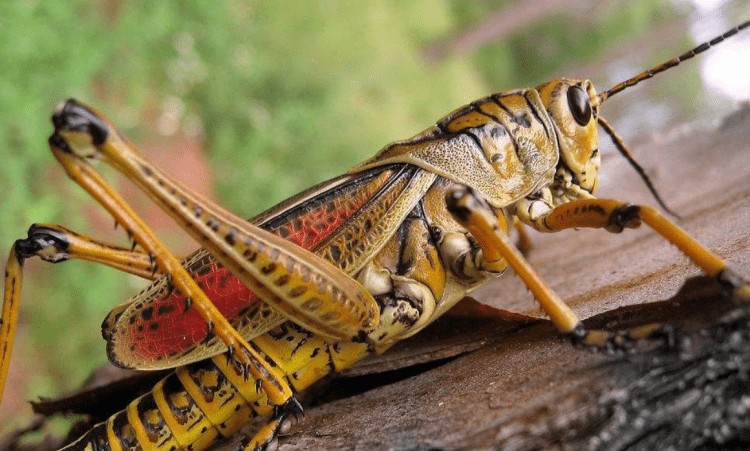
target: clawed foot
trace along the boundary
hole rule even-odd
[[[47,227],[34,224],[28,229],[28,238],[16,240],[15,246],[17,257],[21,262],[30,257],[37,256],[48,262],[57,263],[68,259],[67,249],[69,244],[65,236],[57,230]]]

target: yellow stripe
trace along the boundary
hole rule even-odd
[[[185,389],[193,400],[203,412],[205,415],[206,411],[204,406],[204,402],[202,390],[200,388],[192,379],[186,367],[183,366],[177,369],[176,374]]]
[[[110,449],[112,451],[123,451],[121,445],[119,438],[114,433],[113,425],[114,415],[107,420],[106,431]]]
[[[237,375],[231,362],[227,363],[226,355],[221,354],[212,358],[212,360],[215,365],[225,376],[229,383],[233,385],[237,393],[249,404],[251,404],[259,399],[260,395],[257,392],[255,386],[255,379],[251,377],[247,382],[244,381],[243,376]],[[251,390],[246,393],[245,389],[251,386]]]
[[[202,398],[202,394],[200,389],[192,380],[186,367],[179,367],[175,373],[182,384],[187,394],[193,401],[197,409],[201,411],[202,417],[200,421],[195,423],[188,429],[183,426],[178,430],[184,431],[185,436],[190,442],[194,450],[201,450],[207,448],[212,444],[219,433],[217,428],[211,421],[198,403],[198,400]],[[202,428],[206,428],[206,432],[201,432]]]
[[[165,422],[172,432],[173,437],[180,447],[184,448],[189,444],[183,443],[179,440],[181,434],[176,431],[182,430],[182,426],[178,423],[176,418],[173,415],[165,396],[163,388],[164,383],[164,379],[161,379],[156,385],[152,391],[153,396],[156,404],[162,414]],[[121,449],[116,451],[122,451]]]
[[[212,358],[212,360],[217,368],[224,374],[228,381],[235,389],[239,396],[241,396],[254,411],[262,416],[268,415],[272,412],[273,408],[269,405],[267,397],[262,389],[260,393],[256,390],[256,379],[251,377],[246,382],[243,376],[236,373],[234,366],[231,362],[227,363],[226,355],[218,355]]]
[[[144,451],[151,451],[155,449],[147,434],[142,422],[138,415],[138,411],[137,409],[140,398],[139,398],[129,404],[126,410],[128,421],[133,429],[136,436],[136,438]]]

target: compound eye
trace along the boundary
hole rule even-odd
[[[588,124],[592,116],[592,112],[588,94],[583,89],[578,86],[571,86],[568,90],[567,96],[570,110],[575,120],[579,125],[584,126]]]

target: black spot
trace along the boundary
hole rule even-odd
[[[303,294],[307,291],[307,287],[303,286],[298,286],[294,288],[289,292],[289,296],[293,297],[297,297]]]
[[[233,246],[235,243],[237,232],[235,229],[231,229],[225,236],[225,240],[229,245]]]
[[[163,305],[159,306],[158,311],[158,315],[161,316],[166,315],[171,313],[175,310],[175,306],[174,305],[166,304],[168,305]]]
[[[492,127],[490,130],[490,135],[493,139],[497,139],[503,137],[507,135],[507,133],[504,127],[500,126],[495,126],[497,127]]]
[[[148,321],[153,317],[153,313],[154,311],[153,307],[148,307],[142,311],[141,315],[144,320]]]
[[[151,322],[153,323],[149,324],[149,330],[154,331],[158,330],[159,326],[159,323],[155,322]]]
[[[330,250],[332,259],[337,262],[340,260],[341,255],[341,251],[339,247],[334,245],[332,245],[331,247],[330,245]]]
[[[211,267],[210,265],[206,265],[201,267],[197,270],[196,275],[200,276],[204,276],[210,272],[212,268]]]
[[[212,217],[211,217],[206,221],[206,225],[210,228],[215,232],[219,232],[220,224],[216,218]]]
[[[276,263],[272,262],[262,268],[261,267],[261,272],[265,275],[267,275],[275,271],[277,267]]]

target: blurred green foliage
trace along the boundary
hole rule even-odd
[[[46,146],[52,105],[73,96],[97,106],[134,139],[156,137],[154,117],[170,107],[176,112],[181,134],[200,134],[204,139],[221,203],[248,217],[313,184],[342,173],[389,142],[411,136],[460,105],[489,92],[536,84],[576,61],[592,61],[616,43],[653,26],[673,13],[658,0],[619,3],[598,10],[590,21],[562,14],[468,53],[427,62],[423,49],[455,34],[514,2],[461,0],[312,2],[300,0],[269,2],[229,0],[223,2],[174,0],[160,1],[72,0],[64,2],[0,2],[0,159],[0,253],[6,255],[10,245],[32,222],[54,222],[96,236],[88,214],[97,208],[57,168]],[[22,330],[32,346],[13,358],[37,363],[28,396],[50,395],[75,387],[91,369],[105,361],[104,346],[98,334],[99,323],[109,309],[132,294],[131,279],[99,266],[75,262],[55,267],[32,263],[23,300]]]

